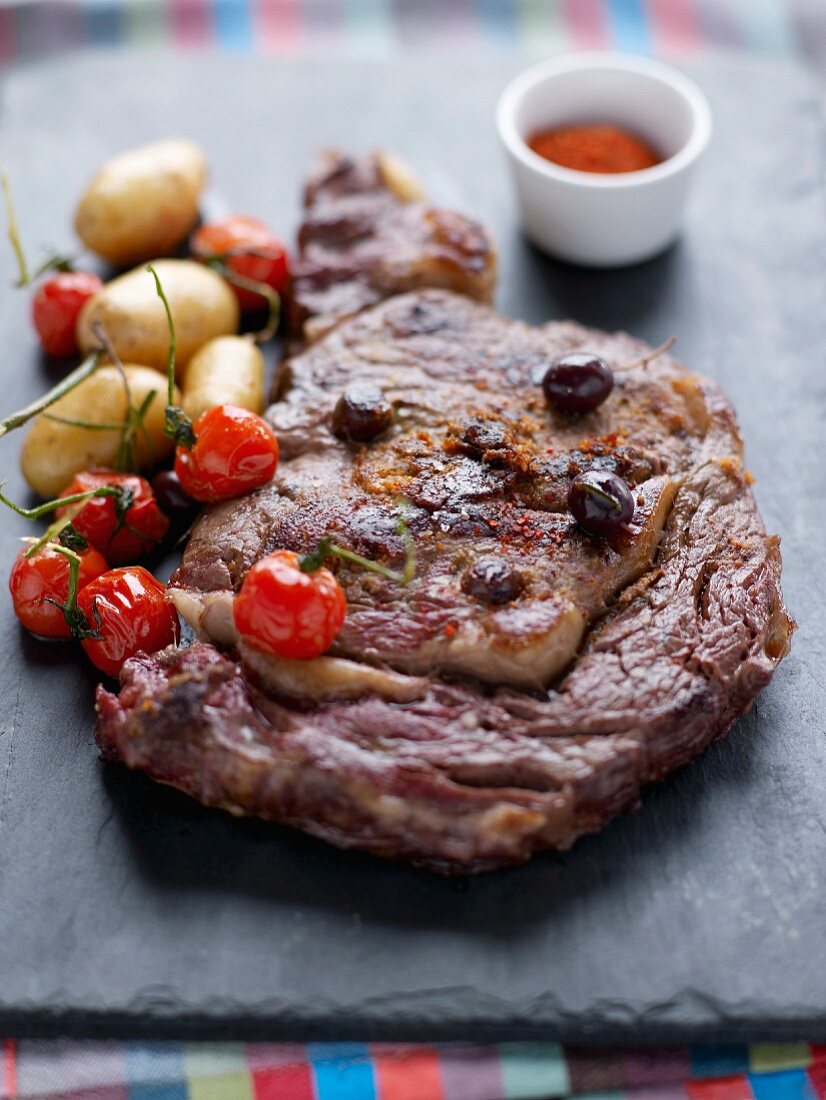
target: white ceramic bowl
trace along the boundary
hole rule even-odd
[[[589,52],[562,55],[537,64],[513,80],[501,96],[497,111],[497,126],[510,163],[524,230],[538,247],[559,258],[586,266],[611,267],[647,260],[663,250],[678,236],[693,171],[709,141],[712,120],[707,100],[696,85],[676,69],[651,59],[616,53]],[[651,168],[620,174],[597,174],[566,169],[541,157],[529,148],[526,139],[536,131],[554,126],[605,123],[622,126],[646,140],[666,159]]]

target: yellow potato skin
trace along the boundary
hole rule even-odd
[[[199,204],[207,175],[205,156],[196,144],[183,140],[166,140],[127,151],[106,163],[88,185],[80,200],[75,213],[75,231],[86,246],[116,266],[126,266],[173,252],[184,240],[197,221]]]
[[[196,353],[187,367],[183,383],[183,409],[194,420],[203,412],[217,405],[232,404],[260,414],[264,407],[264,358],[258,347],[248,337],[229,336],[212,339]]]
[[[96,467],[111,467],[117,456],[120,433],[115,430],[97,430],[63,424],[41,415],[32,420],[22,447],[20,462],[22,472],[29,486],[43,497],[56,498],[77,473]],[[95,423],[118,423],[124,420],[127,409],[127,400],[122,378],[113,366],[103,366],[48,409],[48,413]],[[163,431],[167,395],[164,381],[157,372],[147,367],[129,364],[124,367],[134,404],[137,408],[151,391],[157,391],[143,422],[147,432],[139,432],[136,438],[137,459],[141,468],[150,467],[170,453],[174,443]],[[180,402],[180,395],[176,389],[176,402]]]
[[[169,332],[166,314],[151,274],[142,265],[111,281],[86,302],[78,318],[76,333],[79,347],[87,353],[99,345],[91,327],[96,320],[103,325],[122,361],[143,364],[165,373],[169,346]],[[211,269],[190,260],[158,260],[153,264],[169,302],[175,325],[177,342],[176,365],[179,379],[195,352],[214,337],[237,333],[239,321],[239,311],[236,297],[227,283]]]

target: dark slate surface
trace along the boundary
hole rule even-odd
[[[826,312],[821,119],[813,84],[792,67],[722,61],[694,70],[713,101],[717,130],[683,241],[665,257],[638,269],[597,274],[549,263],[520,240],[491,119],[495,99],[509,72],[496,64],[350,66],[179,59],[128,60],[120,56],[46,65],[11,75],[0,100],[0,150],[17,190],[22,222],[30,242],[68,246],[71,205],[92,168],[116,149],[177,131],[202,141],[214,167],[211,206],[255,211],[289,235],[295,225],[298,183],[314,150],[327,141],[355,147],[387,143],[411,157],[437,198],[483,217],[499,234],[503,255],[500,306],[534,322],[570,316],[605,327],[627,327],[656,344],[672,333],[685,360],[719,379],[737,403],[768,526],[784,535],[786,601],[802,622],[792,655],[746,719],[698,762],[645,796],[643,807],[561,857],[543,856],[527,867],[461,884],[327,847],[296,833],[203,810],[183,796],[98,761],[90,736],[92,675],[66,648],[42,646],[20,635],[4,602],[0,635],[3,716],[0,743],[0,1032],[411,1039],[555,1037],[584,1040],[690,1040],[826,1035],[826,986],[823,975],[826,911],[826,699],[824,695],[824,419]],[[0,333],[3,408],[22,403],[56,375],[33,351],[25,297],[3,288]],[[11,561],[23,523],[3,515],[1,561]],[[19,439],[0,443],[1,470],[14,470]],[[7,288],[11,267],[4,253],[0,287]]]

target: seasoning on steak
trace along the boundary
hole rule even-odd
[[[135,659],[125,667],[119,699],[100,689],[96,735],[104,753],[208,803],[292,824],[343,847],[356,847],[445,871],[473,872],[522,861],[541,848],[563,849],[637,801],[641,785],[691,759],[744,712],[787,651],[792,626],[780,597],[778,540],[766,535],[741,462],[742,449],[732,409],[717,387],[662,355],[645,364],[642,343],[564,323],[532,328],[449,292],[434,289],[393,298],[346,321],[284,366],[269,418],[280,439],[282,462],[274,485],[208,511],[197,526],[172,585],[177,609],[212,643]],[[273,659],[238,643],[232,620],[232,597],[252,563],[277,547],[307,552],[324,536],[397,567],[405,552],[396,528],[403,511],[417,550],[417,577],[404,587],[340,561],[334,563],[350,604],[344,627],[328,655],[305,662]],[[611,540],[593,539],[574,524],[565,503],[571,477],[589,468],[611,469],[633,487],[636,511],[630,531]],[[617,371],[614,392],[595,412],[575,417],[548,409],[539,383],[551,359],[574,348],[600,354]],[[388,429],[366,444],[351,443],[335,435],[333,414],[342,391],[355,384],[378,387],[395,412]]]
[[[333,150],[324,152],[305,189],[304,218],[298,237],[298,252],[293,267],[291,328],[296,339],[312,342],[341,320],[392,295],[422,287],[439,287],[458,291],[480,301],[491,301],[496,275],[495,247],[484,227],[463,215],[431,207],[405,165],[386,151],[355,159]]]

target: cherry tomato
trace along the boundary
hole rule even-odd
[[[150,484],[140,476],[103,469],[95,469],[78,474],[66,488],[63,495],[85,492],[105,486],[120,488],[131,494],[132,502],[121,516],[114,496],[94,498],[82,505],[72,522],[75,529],[114,564],[126,564],[135,561],[150,551],[166,534],[170,526],[170,519],[160,510]],[[57,509],[56,514],[58,518],[66,513],[69,506]]]
[[[78,596],[78,605],[91,627],[100,633],[100,639],[83,639],[81,644],[94,665],[109,676],[117,677],[124,662],[139,652],[153,653],[179,640],[179,625],[177,616],[165,597],[165,586],[142,566],[130,566],[105,572],[82,589]]]
[[[103,284],[98,276],[85,272],[58,272],[40,284],[32,301],[32,320],[44,350],[48,355],[56,357],[67,357],[77,353],[78,349],[75,332],[77,318],[85,302],[100,290]]]
[[[192,448],[177,447],[174,468],[184,492],[194,500],[203,503],[215,502],[243,495],[271,481],[276,471],[279,453],[277,439],[267,422],[255,413],[234,405],[220,405],[203,412],[193,424],[195,442]]]
[[[222,259],[231,270],[243,277],[269,286],[283,296],[289,281],[289,261],[284,245],[257,218],[241,215],[234,215],[225,219],[203,225],[192,235],[191,248],[196,257],[204,261],[214,258]],[[263,297],[245,288],[233,286],[241,309],[247,311],[265,308],[266,303]]]
[[[236,629],[250,645],[280,657],[306,659],[318,656],[326,651],[341,628],[346,612],[346,597],[334,574],[322,567],[310,573],[301,572],[298,555],[282,549],[260,560],[250,569],[234,602],[233,610]]]
[[[29,558],[25,557],[25,550],[21,550],[14,562],[9,579],[9,587],[16,616],[24,627],[33,633],[42,637],[56,639],[69,639],[72,633],[61,609],[47,600],[54,600],[64,605],[68,597],[70,566],[67,559],[48,545]],[[109,569],[106,560],[96,549],[90,547],[80,555],[78,584],[81,589]]]

